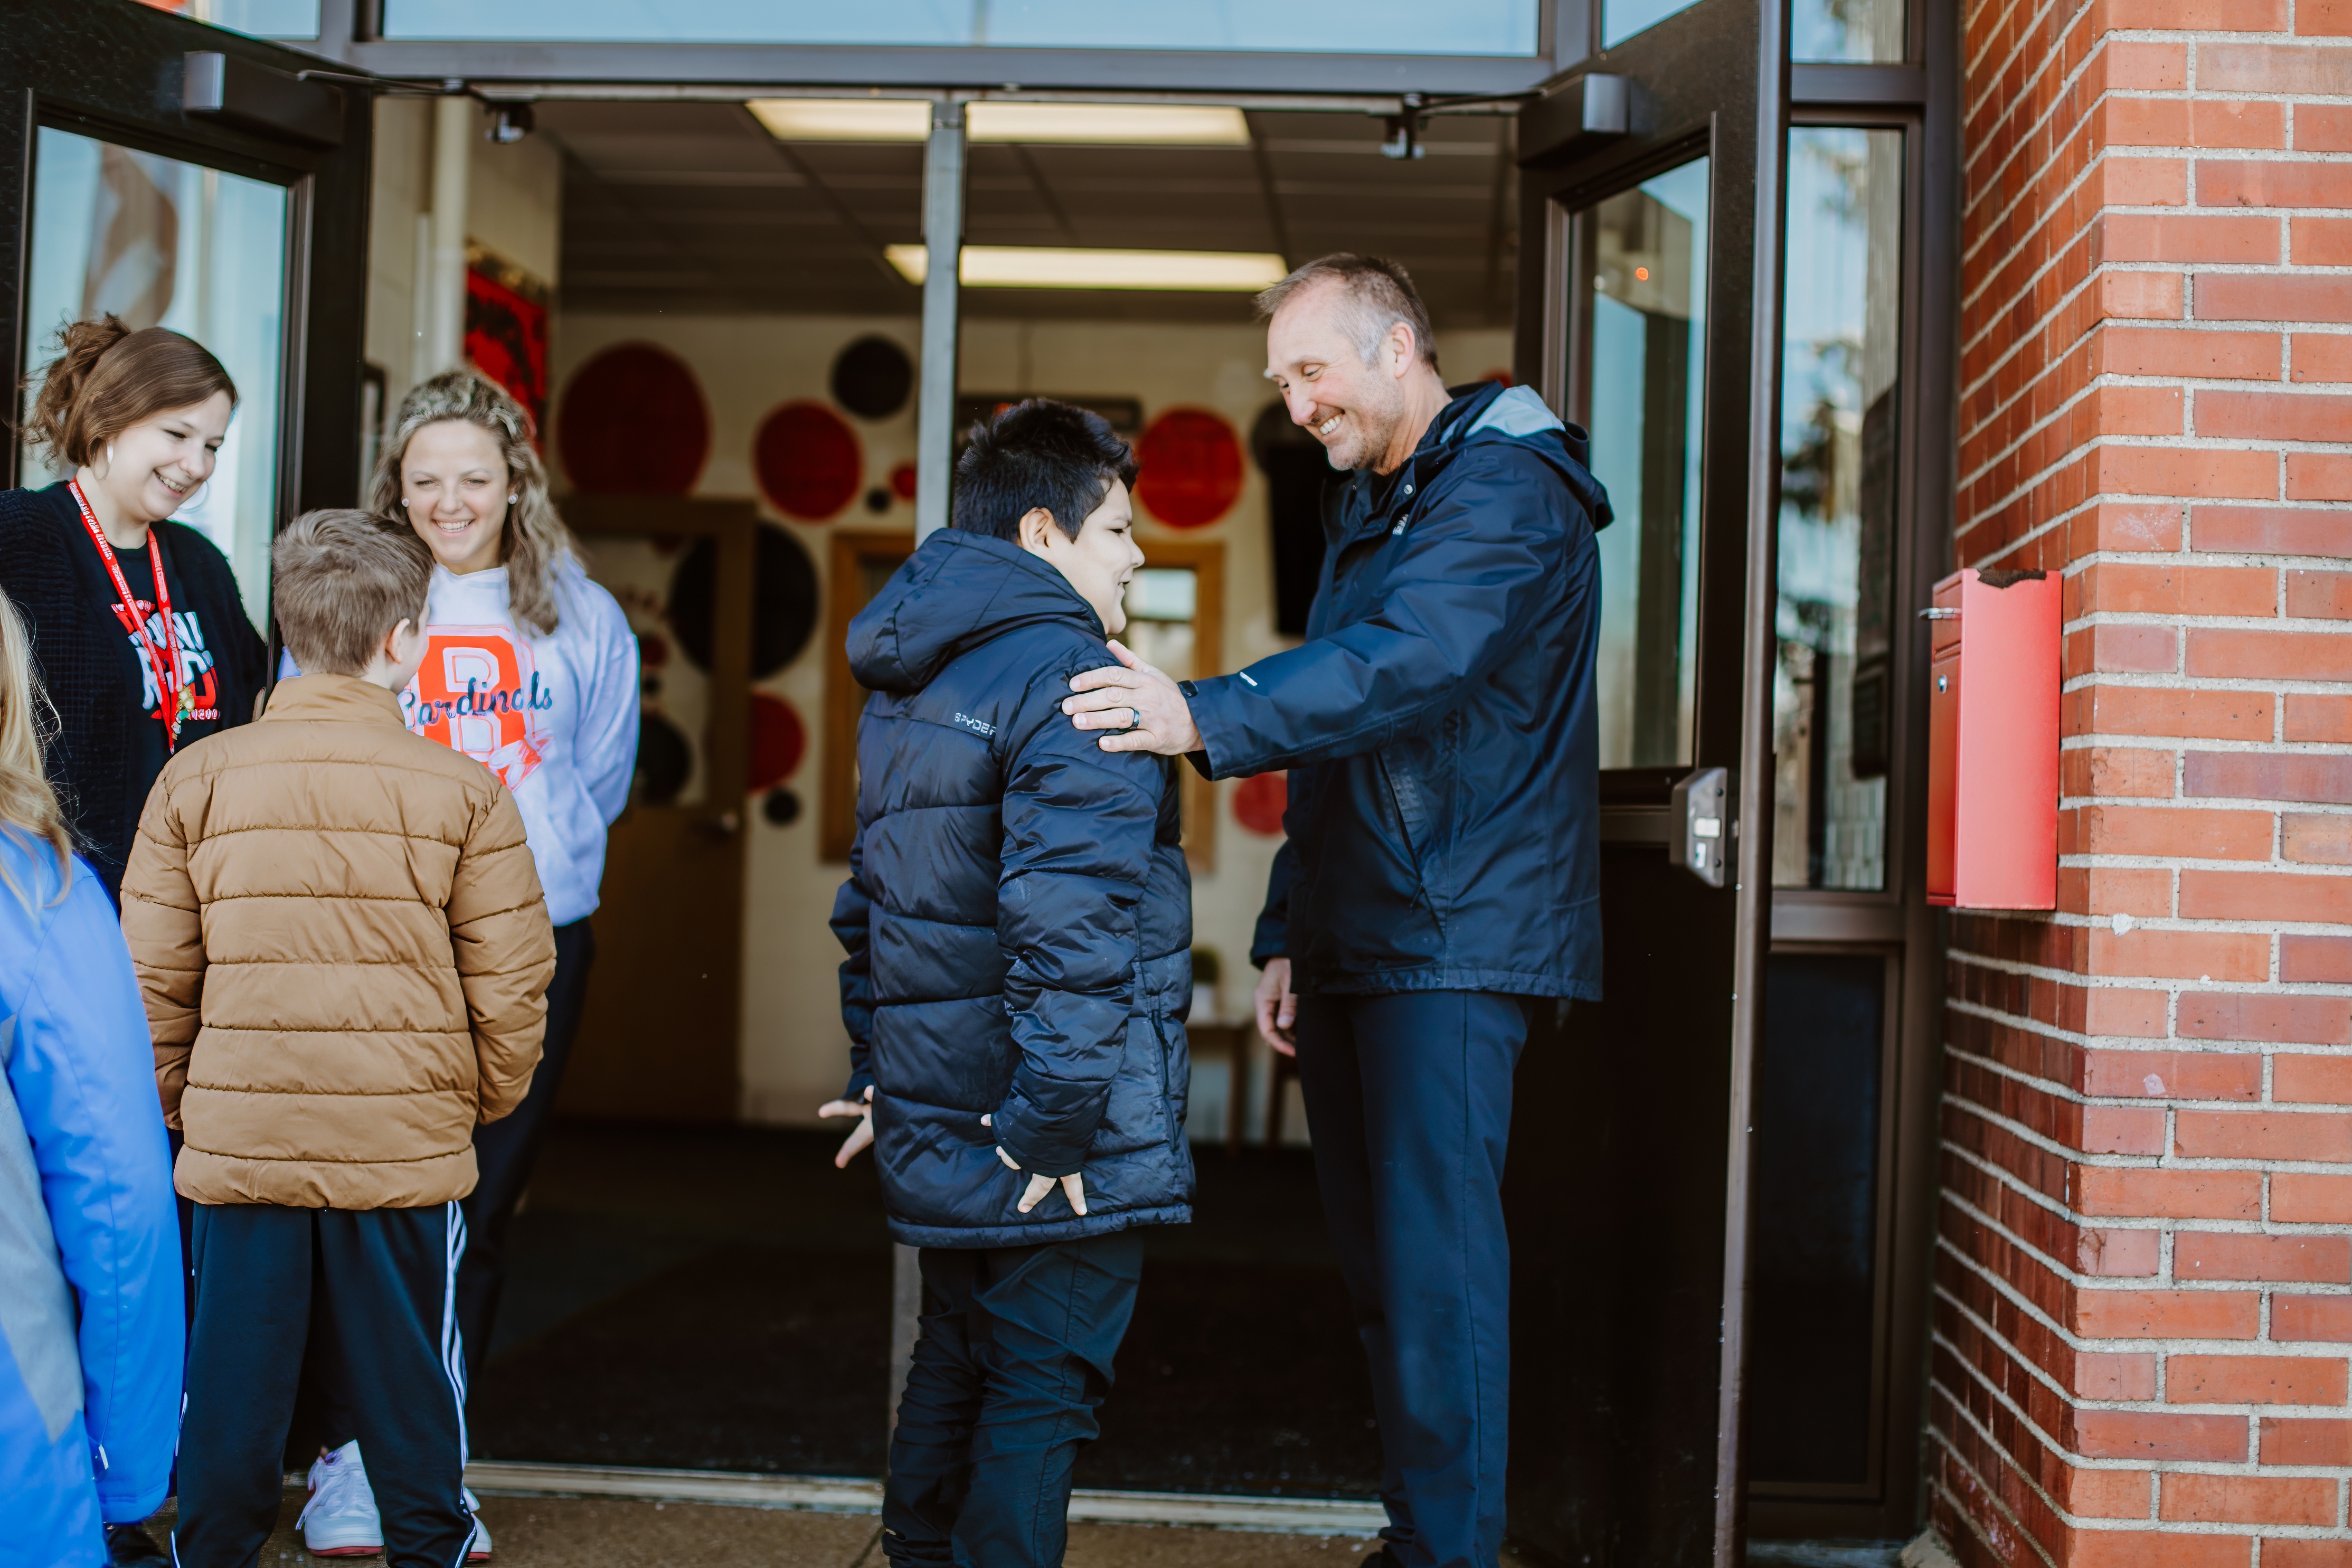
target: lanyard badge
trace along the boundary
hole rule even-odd
[[[180,666],[180,651],[163,563],[161,536],[151,531],[150,562],[154,585],[154,604],[164,626],[164,644],[158,648],[128,584],[118,558],[77,480],[69,479],[68,484],[87,531],[97,550],[121,605],[133,621],[136,637],[157,682],[159,715],[164,726],[168,752],[174,751],[184,716],[193,709],[194,694],[176,679]]]

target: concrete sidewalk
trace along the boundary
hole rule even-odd
[[[488,1568],[884,1568],[876,1518],[866,1515],[605,1499],[489,1497],[484,1497],[482,1516],[493,1532],[497,1551]],[[1352,1568],[1378,1544],[1372,1541],[1156,1526],[1073,1524],[1066,1568]],[[304,1494],[289,1489],[282,1506],[278,1529],[261,1553],[258,1568],[312,1568],[355,1560],[310,1558],[294,1529]],[[149,1524],[159,1542],[164,1541],[174,1516],[169,1508]]]

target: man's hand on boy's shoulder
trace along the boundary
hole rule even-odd
[[[1139,658],[1115,638],[1108,646],[1119,663],[1083,672],[1069,680],[1073,694],[1059,706],[1080,731],[1111,731],[1097,742],[1104,752],[1139,751],[1178,757],[1203,749],[1186,699],[1174,679]]]
[[[1081,1173],[1075,1172],[1058,1178],[1043,1174],[1031,1174],[1024,1193],[1016,1205],[1019,1213],[1029,1214],[1058,1183],[1075,1215],[1083,1217],[1087,1212]],[[1005,1166],[1019,1174],[1024,1168],[999,1144],[994,1152]],[[981,1119],[982,1126],[993,1127],[992,1114],[983,1114]]]

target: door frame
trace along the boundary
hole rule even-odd
[[[290,76],[316,66],[315,57],[158,11],[131,0],[85,0],[66,7],[47,0],[0,0],[0,90],[15,102],[0,101],[0,231],[15,265],[0,273],[0,365],[14,386],[28,373],[24,284],[31,253],[32,185],[38,129],[51,126],[276,184],[289,189],[288,258],[276,527],[316,507],[352,506],[360,497],[359,453],[373,126],[373,93],[356,83],[341,86],[341,143],[328,149],[193,116],[182,105],[186,54],[209,50]],[[9,441],[0,460],[0,481],[20,483],[18,446]]]

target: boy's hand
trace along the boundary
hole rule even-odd
[[[823,1118],[855,1116],[859,1118],[858,1124],[850,1132],[833,1161],[837,1168],[845,1168],[856,1154],[873,1142],[872,1109],[874,1088],[868,1085],[862,1101],[839,1100],[830,1101],[819,1108],[818,1114]]]
[[[1179,757],[1202,749],[1202,742],[1183,694],[1173,679],[1137,657],[1115,638],[1107,645],[1120,663],[1079,673],[1069,681],[1074,694],[1060,705],[1077,729],[1120,731],[1104,735],[1097,744],[1106,752],[1138,751]]]
[[[1058,1184],[1076,1215],[1085,1216],[1087,1212],[1081,1173],[1073,1173],[1058,1178],[1039,1174],[1031,1175],[1024,1194],[1016,1205],[1018,1212],[1025,1215],[1033,1210]],[[1023,1169],[1000,1144],[994,1151],[1006,1167],[1018,1173]],[[981,1120],[983,1126],[992,1126],[992,1114],[983,1114]]]
[[[1260,1035],[1273,1050],[1286,1056],[1296,1056],[1295,1026],[1298,999],[1290,987],[1292,963],[1287,957],[1269,958],[1261,973],[1255,995],[1255,1020]]]

